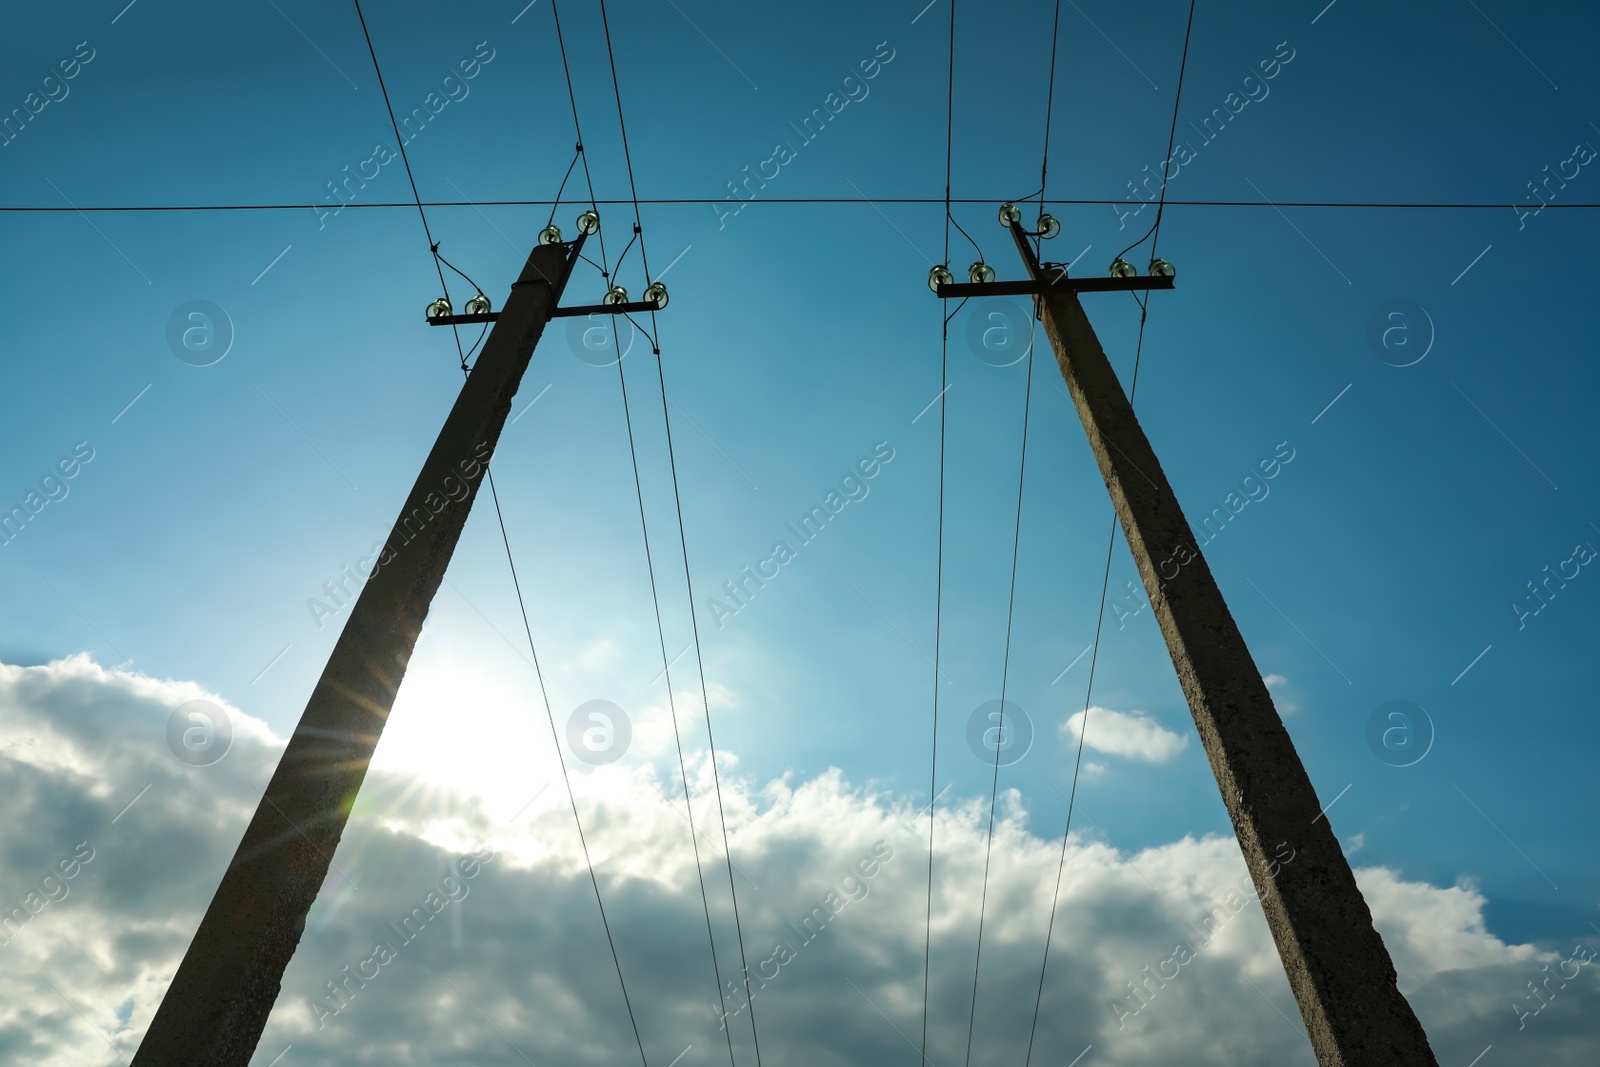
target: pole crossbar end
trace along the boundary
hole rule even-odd
[[[487,323],[496,322],[499,318],[499,312],[490,312],[481,314],[465,315],[454,315],[430,317],[426,319],[429,326],[442,326]]]
[[[1073,293],[1154,290],[1169,290],[1174,288],[1174,280],[1171,276],[1084,278],[1070,278],[1058,274],[1053,280],[1034,280],[979,283],[945,283],[938,286],[935,294],[941,299],[1023,295],[1040,295],[1050,291]]]
[[[552,312],[552,317],[563,317],[584,316],[592,314],[610,314],[614,315],[660,311],[661,305],[650,301],[622,303],[574,306],[570,307],[558,307]]]
[[[653,312],[661,309],[657,303],[645,301],[613,304],[586,305],[556,308],[552,313],[552,317],[565,317],[586,316],[592,314],[610,314],[614,315]],[[483,314],[438,316],[426,318],[428,326],[445,326],[492,323],[499,319],[498,311]]]

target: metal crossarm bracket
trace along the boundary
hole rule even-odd
[[[595,314],[608,314],[615,315],[660,311],[663,305],[649,300],[623,303],[586,305],[555,308],[550,314],[550,318],[584,316]],[[431,326],[446,326],[496,323],[500,317],[500,312],[487,312],[479,314],[451,315],[426,317],[425,321]],[[567,257],[574,263],[579,257],[587,235],[582,232],[567,248]],[[520,286],[534,284],[549,285],[549,280],[540,277],[524,278],[511,284],[513,291]]]
[[[659,310],[659,305],[648,301],[611,304],[602,304],[559,307],[554,310],[551,317],[564,317],[585,316],[593,314],[620,314],[643,313]],[[498,311],[474,315],[456,315],[432,317],[426,320],[429,325],[434,326],[492,323],[499,319]]]
[[[1023,230],[1019,222],[1011,221],[1008,226],[1031,276],[1028,280],[973,283],[946,283],[938,285],[935,293],[941,299],[1001,296],[1039,295],[1048,291],[1087,292],[1135,291],[1174,288],[1174,278],[1170,276],[1068,278],[1066,265],[1039,262],[1027,240],[1031,234]]]
[[[500,316],[498,312],[468,315],[456,315],[429,317],[426,320],[429,325],[436,326],[458,325],[484,323],[492,323],[498,320]]]
[[[652,301],[609,304],[586,305],[569,307],[558,307],[553,313],[553,317],[561,317],[584,316],[592,314],[620,314],[643,313],[659,310],[659,306]]]
[[[1022,281],[1001,281],[985,283],[948,283],[939,285],[936,295],[942,299],[992,296],[1037,295],[1051,289],[1080,292],[1130,291],[1174,288],[1174,278],[1164,276],[1119,278],[1110,277],[1070,278],[1062,270],[1052,278]]]

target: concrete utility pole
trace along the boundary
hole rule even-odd
[[[497,321],[401,511],[379,563],[363,588],[243,839],[134,1058],[134,1067],[247,1067],[279,992],[282,976],[298,944],[310,909],[323,883],[429,608],[443,577],[537,341],[556,308],[584,241],[535,246],[499,316],[479,315],[473,321]]]
[[[1171,278],[1070,280],[1059,266],[1041,267],[1015,217],[1008,224],[1028,270],[1036,307],[1089,440],[1166,643],[1232,822],[1319,1063],[1324,1067],[1438,1067],[1422,1026],[1397,986],[1395,968],[1268,690],[1199,548],[1166,476],[1079,302],[1076,290],[1169,287]],[[986,287],[940,286],[940,295]]]

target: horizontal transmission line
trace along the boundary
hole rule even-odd
[[[481,208],[490,206],[585,207],[596,205],[624,206],[641,205],[720,205],[730,202],[725,198],[673,198],[540,200],[422,201],[343,203],[343,209]],[[1422,210],[1516,210],[1515,206],[1505,202],[1403,202],[1194,200],[1168,199],[1164,205],[1171,207],[1292,208]],[[0,205],[0,213],[183,212],[321,210],[331,206],[302,202],[286,203],[178,205],[91,205],[69,206],[39,205]],[[948,203],[943,197],[799,197],[791,198],[764,198],[740,202],[799,205],[830,205],[851,204],[940,205]],[[1051,204],[1124,207],[1144,201],[1052,198]],[[1542,209],[1557,210],[1600,209],[1600,203],[1545,203]],[[949,200],[948,204],[993,205],[1007,200],[1004,196],[985,198],[958,198]]]

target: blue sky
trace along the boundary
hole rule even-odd
[[[1584,564],[1536,614],[1527,586],[1600,539],[1594,490],[1593,211],[1555,209],[1600,201],[1595,100],[1595,12],[1573,3],[1529,22],[1505,4],[1202,4],[1196,13],[1176,137],[1192,149],[1167,196],[1247,205],[1166,207],[1158,247],[1178,267],[1176,290],[1151,296],[1136,408],[1193,524],[1278,448],[1294,455],[1205,550],[1214,571],[1353,861],[1436,887],[1475,886],[1492,936],[1561,952],[1600,924],[1600,872],[1590,840],[1597,579]],[[290,205],[289,210],[7,213],[0,505],[18,504],[81,441],[94,455],[0,553],[0,662],[32,667],[85,651],[101,666],[197,685],[282,736],[291,731],[346,613],[317,624],[306,603],[385,533],[461,381],[451,340],[421,320],[439,286],[414,207],[327,210],[329,186],[394,139],[353,7],[284,0],[226,7],[142,0],[22,10],[0,48],[0,109],[57,94],[0,149],[0,206]],[[944,193],[947,2],[780,8],[682,0],[611,9],[619,88],[639,196],[693,201],[641,207],[649,263],[673,294],[660,337],[689,564],[717,741],[751,783],[814,781],[834,766],[858,787],[928,801],[940,413],[947,421],[938,788],[986,802],[990,771],[963,739],[974,708],[1000,697],[1028,359],[1000,368],[970,346],[968,321],[1021,301],[970,304],[950,322],[947,383],[928,266],[946,259],[942,204],[894,202]],[[644,724],[666,699],[616,369],[583,361],[560,323],[542,341],[493,465],[558,723],[585,700],[611,699]],[[450,97],[407,149],[424,201],[550,200],[572,158],[573,124],[547,0],[532,4],[372,3],[366,18],[397,111]],[[1001,773],[1042,841],[1060,840],[1077,739],[1062,726],[1084,706],[1111,507],[1048,352],[1033,374],[1006,696],[1033,720],[1033,748]],[[1094,276],[1150,224],[1109,207],[1164,159],[1187,5],[1066,4],[1062,9],[1046,200],[1064,226],[1046,253]],[[470,521],[400,701],[415,730],[379,751],[398,772],[472,786],[484,748],[506,749],[542,720],[494,516],[481,505]],[[1130,718],[1123,751],[1097,747],[1092,715],[1079,809],[1127,852],[1231,831],[1151,613],[1106,609],[1089,704]],[[952,181],[956,217],[1003,279],[1022,272],[995,209],[1038,188],[1053,5],[1019,0],[957,10]],[[692,638],[656,372],[643,339],[624,361],[669,658]],[[562,20],[596,196],[626,200],[630,190],[598,10],[570,0]],[[431,207],[433,238],[499,305],[549,206]],[[748,605],[720,626],[707,602],[882,441],[894,458]],[[1368,746],[1368,719],[1392,699],[1425,708],[1435,739],[1420,763],[1392,767]],[[194,299],[220,306],[235,335],[225,358],[202,368],[174,357],[168,319]],[[1084,301],[1125,384],[1132,370],[1139,309],[1108,293]],[[813,142],[796,124],[873,55],[890,57]],[[730,215],[729,185],[784,141],[795,153],[752,203]],[[360,189],[354,202],[409,202],[412,191],[397,161]],[[1418,348],[1379,350],[1368,332],[1399,300]],[[1272,206],[1315,201],[1492,204],[1484,211]],[[633,221],[630,204],[600,207],[613,260]],[[1196,127],[1233,93],[1253,96],[1209,142]],[[1110,558],[1113,599],[1136,575],[1119,532]],[[579,171],[554,216],[568,234],[586,196]],[[568,302],[596,302],[605,286],[593,270],[574,276]],[[673,665],[673,689],[694,699],[693,651]],[[675,773],[652,741],[623,762]],[[947,259],[960,276],[976,254],[953,230]],[[621,279],[637,295],[647,280],[635,249]],[[767,203],[803,197],[870,198],[874,203]],[[75,77],[43,81],[77,57]]]

